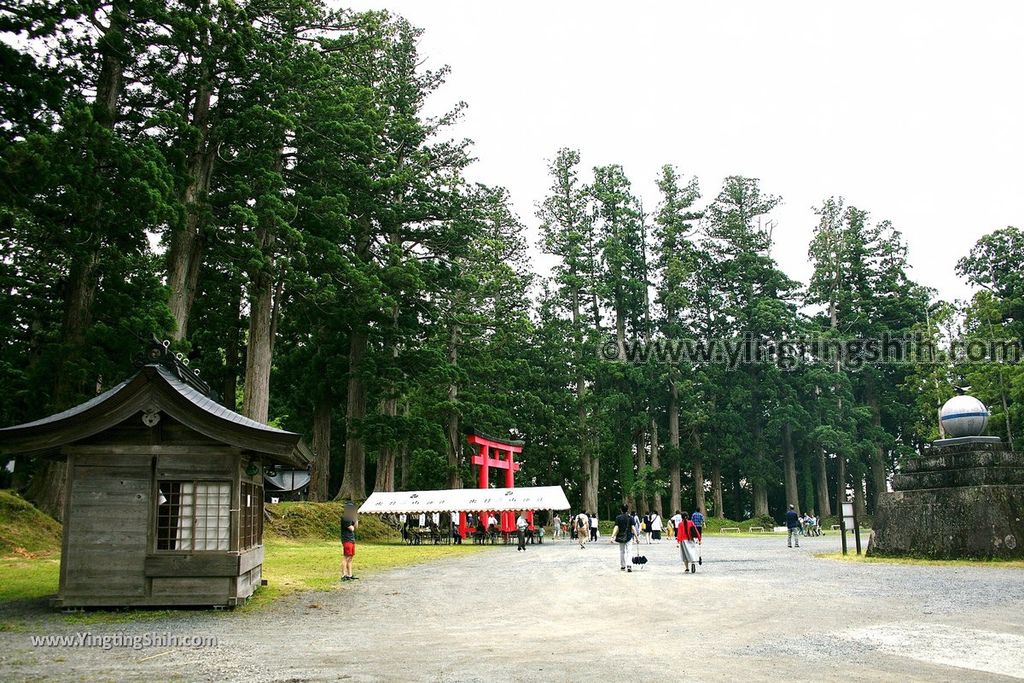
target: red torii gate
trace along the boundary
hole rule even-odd
[[[505,470],[505,488],[514,488],[514,473],[520,469],[521,465],[513,460],[516,453],[521,453],[523,449],[523,442],[519,441],[502,440],[487,436],[474,430],[466,436],[469,444],[479,446],[478,452],[471,457],[471,463],[479,466],[479,488],[484,489],[489,488],[489,469],[492,467]],[[496,457],[490,457],[493,450]],[[506,454],[505,458],[500,457],[502,453]]]
[[[471,458],[470,462],[478,467],[478,489],[489,489],[489,471],[491,467],[505,471],[505,488],[514,488],[514,475],[521,467],[520,463],[515,462],[515,454],[522,453],[525,442],[494,438],[476,430],[471,430],[467,435],[467,442],[478,447],[477,451]],[[502,511],[500,515],[500,531],[510,532],[515,530],[515,511]],[[460,515],[460,534],[465,538],[467,533],[466,514]],[[526,512],[529,528],[533,531],[533,510]],[[485,523],[490,512],[480,510],[479,515]]]

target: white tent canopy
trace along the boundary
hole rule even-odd
[[[359,509],[359,513],[379,514],[404,513],[459,512],[521,510],[564,510],[570,507],[564,492],[560,486],[488,489],[459,489],[424,491],[390,492],[374,492]]]

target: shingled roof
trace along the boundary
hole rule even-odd
[[[223,443],[264,454],[273,462],[304,468],[313,458],[299,434],[271,427],[241,415],[221,405],[178,376],[174,369],[160,363],[151,363],[144,366],[132,377],[109,390],[75,407],[36,421],[0,429],[0,452],[32,454],[53,454],[65,445],[82,440],[108,429],[140,412],[158,410],[200,433]]]

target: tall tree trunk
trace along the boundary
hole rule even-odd
[[[168,265],[168,283],[169,297],[168,304],[175,321],[175,328],[172,335],[175,340],[185,339],[188,334],[188,322],[196,294],[205,246],[205,240],[201,227],[204,220],[198,195],[205,196],[208,190],[214,155],[210,152],[204,155],[198,162],[200,166],[192,168],[191,173],[200,174],[200,178],[192,181],[183,193],[182,200],[186,207],[185,225],[172,233],[167,255]]]
[[[362,501],[365,497],[365,442],[361,431],[366,409],[366,387],[363,379],[365,356],[368,345],[369,325],[368,318],[363,318],[352,330],[349,342],[349,367],[347,385],[345,425],[346,437],[343,480],[335,500]],[[367,216],[353,224],[358,233],[355,254],[363,263],[371,263],[372,224]]]
[[[866,515],[866,505],[864,488],[866,483],[863,477],[857,476],[854,481],[854,506],[856,514],[859,520],[864,518]]]
[[[62,370],[58,374],[53,398],[57,408],[66,408],[76,401],[83,388],[85,379],[76,366],[81,362],[86,333],[91,326],[97,285],[97,272],[102,246],[103,225],[83,225],[83,231],[89,235],[88,243],[82,250],[72,253],[64,294],[64,306],[61,337],[67,349]],[[112,131],[118,118],[120,101],[123,90],[124,58],[128,56],[124,38],[124,32],[129,20],[126,8],[121,0],[112,3],[107,26],[97,45],[101,66],[92,108],[94,119],[100,126]],[[102,213],[98,199],[96,205],[86,209],[86,214],[75,218],[85,223],[87,217]],[[96,171],[103,173],[107,170],[106,161],[99,161]],[[52,479],[63,481],[62,476]]]
[[[189,155],[187,179],[179,198],[186,212],[184,225],[173,228],[167,253],[168,271],[169,307],[176,323],[174,339],[179,340],[186,337],[189,316],[195,295],[204,247],[201,226],[204,219],[204,206],[216,157],[215,148],[210,139],[210,107],[213,96],[212,80],[213,76],[212,54],[209,48],[210,33],[204,29],[203,42],[207,49],[200,67],[202,78],[198,85],[190,114],[190,125],[195,131],[195,140]]]
[[[90,239],[90,245],[84,252],[73,256],[64,290],[64,312],[61,338],[66,348],[61,370],[57,375],[54,397],[55,407],[62,409],[73,405],[84,391],[86,378],[82,369],[86,335],[91,325],[97,285],[96,270],[99,264],[99,250],[98,237]]]
[[[360,430],[362,421],[365,417],[366,401],[365,385],[362,377],[364,358],[368,343],[368,331],[361,327],[352,333],[350,342],[346,421],[346,441],[344,471],[342,484],[335,500],[345,500],[360,501],[365,499],[365,449],[363,437]]]
[[[809,511],[814,514],[817,509],[815,504],[814,469],[812,458],[802,457],[800,460],[800,482],[801,494],[803,502],[803,509]]]
[[[661,468],[660,459],[660,449],[658,427],[656,419],[652,417],[650,422],[651,456],[651,465],[655,472],[659,472]],[[663,493],[658,493],[654,496],[653,503],[653,509],[658,515],[663,516]]]
[[[767,484],[763,479],[754,479],[752,483],[753,501],[753,513],[754,517],[761,517],[769,515]]]
[[[752,479],[752,494],[753,516],[757,518],[769,515],[768,500],[768,483],[763,473],[759,470]],[[752,429],[755,442],[756,458],[760,469],[765,459],[761,437],[762,433],[760,419],[755,417]]]
[[[239,324],[241,312],[241,299],[242,295],[241,286],[234,288],[232,301],[230,322],[225,341],[225,371],[222,402],[228,408],[233,411],[237,410],[237,395],[240,360],[240,328]]]
[[[785,492],[787,505],[793,505],[799,515],[801,509],[797,476],[797,472],[795,454],[792,437],[792,428],[789,422],[786,422],[783,427],[783,449],[785,484]]]
[[[871,449],[870,460],[871,485],[870,508],[873,513],[877,508],[878,501],[887,489],[887,474],[885,460],[885,448],[880,445]],[[881,427],[881,420],[879,402],[874,386],[869,383],[868,404],[872,411],[872,423],[877,429]]]
[[[712,494],[714,509],[714,516],[721,519],[725,518],[724,498],[723,493],[721,465],[717,459],[712,466]]]
[[[838,454],[836,468],[836,499],[835,514],[842,517],[843,511],[842,504],[847,501],[846,483],[847,475],[846,459],[842,456]]]
[[[600,460],[595,454],[589,460],[586,464],[585,483],[582,499],[582,503],[586,511],[591,512],[596,514],[599,511],[598,504],[599,468]]]
[[[647,467],[648,463],[647,445],[645,435],[645,430],[640,430],[635,439],[636,445],[637,471],[641,473]],[[639,499],[635,501],[637,510],[641,516],[648,514],[650,509],[650,504],[646,492],[641,492]]]
[[[83,391],[85,378],[80,368],[84,360],[84,347],[87,331],[91,328],[97,281],[97,272],[102,246],[102,226],[82,226],[90,236],[88,244],[79,251],[72,253],[64,293],[64,304],[61,338],[66,348],[62,365],[57,374],[54,389],[55,408],[64,409],[73,404]],[[94,119],[100,125],[111,131],[118,117],[120,100],[123,89],[123,57],[127,56],[124,41],[124,31],[129,19],[126,8],[120,0],[115,0],[110,9],[107,28],[97,44],[101,64],[93,106]],[[28,496],[39,508],[59,521],[63,521],[66,492],[66,463],[62,461],[46,461],[27,492]],[[98,204],[87,211],[88,215],[97,215],[101,208]],[[96,170],[104,171],[102,163]]]
[[[409,470],[410,464],[408,443],[404,442],[399,446],[398,459],[400,469],[399,490],[408,490],[409,484]]]
[[[819,516],[828,517],[832,515],[832,511],[830,495],[828,486],[827,467],[827,460],[823,447],[818,447],[815,470],[814,474],[816,487],[818,510]]]
[[[589,452],[591,443],[589,435],[584,434],[581,441],[586,442],[586,446],[581,446],[581,469],[583,482],[581,503],[588,512],[596,512],[598,508],[598,485],[599,461],[597,455]]]
[[[59,521],[63,521],[66,498],[66,485],[67,467],[64,461],[47,461],[33,477],[25,496],[33,501],[36,506]]]
[[[395,470],[398,453],[398,444],[390,440],[380,450],[378,457],[374,491],[393,492],[395,488]],[[386,418],[386,422],[394,423],[398,413],[398,407],[399,401],[395,384],[389,380],[385,387],[386,395],[381,404],[381,415]],[[399,350],[398,346],[399,330],[399,308],[396,302],[392,309],[392,331],[395,337],[385,341],[385,357],[389,356],[394,369],[398,367]],[[400,246],[400,239],[394,234],[391,239],[392,243]],[[399,431],[392,429],[392,433]]]
[[[374,491],[391,492],[395,490],[395,469],[398,452],[398,443],[388,443],[381,448],[378,457]],[[397,417],[398,397],[392,396],[387,398],[382,402],[381,413],[384,417],[391,418]]]
[[[670,466],[670,477],[671,493],[670,508],[673,512],[682,510],[681,493],[681,471],[680,456],[679,409],[678,385],[673,377],[670,381],[670,393],[668,411],[669,444],[672,451],[672,462]]]
[[[703,465],[701,457],[697,455],[694,460],[693,471],[693,475],[695,490],[695,501],[696,509],[706,516],[706,506],[704,485],[705,481],[703,470]]]
[[[446,423],[446,445],[448,468],[448,486],[453,489],[462,488],[463,484],[461,476],[462,456],[462,444],[459,427],[460,418],[456,403],[458,396],[458,385],[454,380],[449,384],[447,397],[449,405]],[[458,365],[458,344],[460,329],[458,324],[453,322],[449,333],[448,346],[448,362],[453,370]]]
[[[410,473],[409,445],[407,441],[403,441],[400,447],[398,456],[401,467],[401,478],[400,482],[401,490],[408,490]],[[410,413],[410,407],[407,399],[403,406],[403,416],[408,417]]]
[[[262,253],[262,261],[249,276],[249,307],[250,313],[243,404],[243,414],[260,422],[267,423],[269,408],[269,388],[273,349],[282,279],[275,277],[275,256],[277,236],[273,221],[269,218],[262,218],[257,226],[255,237],[256,248]],[[278,174],[282,171],[284,146],[276,151],[272,172]]]
[[[595,444],[588,430],[586,400],[586,384],[582,369],[582,360],[584,352],[581,331],[581,293],[579,287],[574,286],[571,291],[573,333],[575,338],[577,358],[576,381],[576,392],[578,439],[580,451],[580,467],[583,481],[581,502],[585,510],[595,514],[599,512],[598,504],[599,468],[598,455],[593,448]]]
[[[309,490],[309,500],[319,502],[329,500],[330,451],[332,410],[332,401],[324,395],[315,403],[313,414],[313,424],[312,447],[314,458],[311,468],[311,478]]]
[[[734,514],[733,519],[739,520],[743,519],[745,512],[742,493],[743,488],[738,477],[731,479],[731,493],[733,510]]]
[[[694,448],[695,452],[693,466],[693,476],[695,491],[695,503],[696,509],[706,516],[706,507],[704,486],[705,482],[702,457],[702,443],[699,431],[694,427],[693,436]]]
[[[635,458],[628,458],[624,454],[620,461],[620,477],[624,490],[623,502],[633,511],[637,510],[634,492],[630,486],[636,482],[635,476],[631,469],[634,463],[639,461],[644,446],[641,439]],[[625,329],[626,319],[623,309],[621,285],[616,283],[614,298],[615,304],[615,330],[617,347],[620,360],[625,360]],[[619,391],[626,396],[630,395],[630,391],[623,378],[617,380],[619,387]]]
[[[395,490],[395,473],[398,450],[398,445],[389,445],[381,448],[378,457],[374,491],[391,492]]]
[[[269,408],[269,386],[272,358],[273,338],[271,333],[273,312],[273,279],[269,273],[262,272],[254,278],[249,298],[250,314],[242,413],[250,418],[263,423],[267,423]]]

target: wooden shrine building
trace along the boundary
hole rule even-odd
[[[234,606],[246,600],[262,582],[264,469],[276,465],[305,469],[312,457],[298,434],[269,427],[232,411],[214,401],[208,386],[180,360],[156,342],[133,377],[81,405],[40,420],[0,430],[0,452],[66,459],[67,475],[59,591],[55,604],[65,608],[97,606]]]

